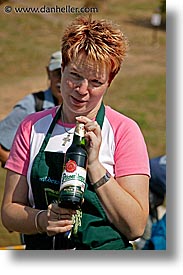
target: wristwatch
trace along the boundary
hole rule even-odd
[[[108,182],[111,177],[111,175],[106,169],[106,174],[100,179],[96,182],[92,184],[92,185],[94,189],[95,190],[99,188],[101,186],[107,182]]]

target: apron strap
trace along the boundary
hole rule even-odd
[[[103,102],[102,102],[99,110],[96,117],[96,120],[100,126],[101,130],[102,128],[105,114],[105,108]]]
[[[54,128],[56,123],[60,117],[61,115],[61,107],[60,105],[59,109],[58,109],[56,114],[52,121],[47,133],[43,142],[41,146],[40,150],[42,153],[45,149],[47,145],[53,131],[53,127]]]

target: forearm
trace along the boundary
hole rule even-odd
[[[58,204],[54,205],[52,204],[48,206],[48,209],[40,212],[41,209],[35,209],[28,206],[27,195],[28,197],[28,187],[26,177],[18,174],[12,171],[8,170],[6,180],[4,195],[2,203],[1,212],[2,222],[5,227],[10,231],[14,231],[23,233],[28,234],[47,233],[49,236],[65,232],[71,229],[73,225],[72,216],[75,212],[74,210],[66,209],[58,207]],[[39,213],[39,215],[36,214]]]
[[[39,211],[38,209],[34,209],[30,207],[22,205],[16,203],[12,203],[7,205],[2,209],[2,220],[3,224],[9,231],[13,231],[20,232],[26,234],[34,234],[38,233],[38,228],[36,228],[35,223],[35,219],[36,215]]]
[[[145,228],[146,220],[147,216],[137,201],[129,194],[123,189],[119,185],[112,177],[107,184],[100,187],[97,191],[97,193],[107,213],[110,220],[116,227],[122,233],[131,240],[138,238],[142,235]]]
[[[21,204],[12,203],[2,208],[2,221],[4,226],[10,231],[14,231],[30,235],[40,233],[45,233],[50,236],[60,233],[64,233],[72,229],[73,225],[72,215],[77,213],[75,210],[69,209],[60,208],[57,204],[50,204],[47,210],[40,210],[31,208],[27,206],[19,205]]]
[[[119,185],[119,184],[112,176],[109,181],[97,189],[96,192],[104,208],[109,219],[116,227],[122,233],[129,239],[133,239],[142,235],[145,227],[146,221],[148,214],[147,208],[144,209],[143,207],[132,195]],[[104,175],[106,171],[104,167],[99,163],[95,163],[95,165],[89,167],[89,173],[91,182],[96,182]]]

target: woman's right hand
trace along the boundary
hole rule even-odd
[[[46,215],[40,215],[40,217],[38,221],[39,226],[42,230],[42,231],[47,233],[48,236],[52,236],[57,234],[59,233],[63,233],[71,230],[73,226],[72,215],[75,214],[76,214],[76,210],[68,209],[59,207],[59,206],[55,203],[48,205],[48,210],[44,212],[43,213],[47,212],[46,213]]]
[[[88,160],[88,166],[93,165],[95,166],[96,161],[98,164],[99,160],[99,152],[102,140],[101,131],[99,124],[98,125],[97,121],[94,121],[84,116],[78,116],[80,117],[76,117],[76,120],[80,122],[85,124],[85,128],[86,132],[85,136],[87,140],[87,144]]]

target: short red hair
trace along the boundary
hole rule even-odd
[[[63,68],[74,58],[82,51],[84,50],[88,58],[101,62],[105,62],[106,64],[110,66],[110,83],[119,70],[126,54],[128,47],[128,40],[120,30],[118,26],[110,22],[103,19],[99,20],[92,20],[91,17],[78,17],[67,27],[64,33],[62,40],[62,50]]]

